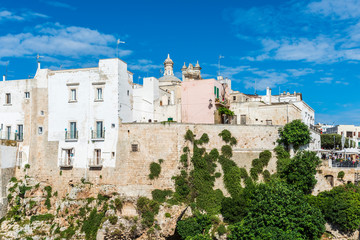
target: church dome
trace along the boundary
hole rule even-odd
[[[159,82],[181,82],[181,80],[175,76],[173,75],[166,75],[162,76],[160,79],[159,77]]]

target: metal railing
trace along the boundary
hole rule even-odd
[[[74,140],[74,141],[78,140],[78,131],[65,131],[65,140],[68,141]]]
[[[91,130],[91,139],[94,140],[101,140],[105,139],[105,130],[100,131],[98,130]]]
[[[0,131],[0,140],[8,140],[19,141],[23,141],[23,133],[10,132],[6,131]]]
[[[356,161],[346,160],[341,161],[337,160],[332,160],[332,162],[331,166],[335,168],[360,168],[360,162]]]
[[[104,160],[104,158],[100,158],[96,157],[94,158],[90,158],[88,159],[89,165],[90,168],[97,167],[102,167]]]
[[[74,162],[74,158],[72,157],[68,157],[64,158],[59,158],[59,166],[62,167],[72,167]]]

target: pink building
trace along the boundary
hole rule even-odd
[[[190,63],[188,69],[185,65],[182,69],[183,76],[183,80],[181,90],[182,118],[182,122],[187,123],[203,123],[214,124],[216,117],[216,112],[217,108],[227,105],[223,102],[227,102],[227,84],[222,81],[219,81],[215,79],[201,79],[200,71],[201,69],[200,65],[197,63],[194,68]]]

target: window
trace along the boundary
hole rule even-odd
[[[103,125],[103,121],[96,121],[96,138],[104,138],[104,132]]]
[[[127,96],[129,96],[129,90],[127,90]]]
[[[76,122],[70,122],[70,130],[69,135],[70,139],[77,139],[77,129]]]
[[[246,115],[241,115],[240,118],[240,124],[242,125],[246,125]]]
[[[115,152],[112,152],[112,158],[116,157],[115,156]]]
[[[6,137],[9,141],[11,138],[11,126],[7,126],[7,130],[6,134],[8,135]]]
[[[266,125],[272,125],[272,120],[266,120]]]
[[[71,89],[71,92],[70,101],[76,101],[77,100],[76,89]]]
[[[96,100],[103,100],[103,89],[101,88],[97,88],[96,93],[97,93],[97,97]]]
[[[101,162],[101,149],[95,149],[94,152],[94,165],[99,165],[103,164]]]
[[[38,134],[41,135],[43,134],[43,127],[38,127]]]
[[[233,96],[233,100],[235,101],[236,100],[236,96]]]
[[[131,144],[131,151],[134,152],[138,152],[138,144]]]
[[[25,92],[25,98],[28,99],[30,98],[30,92]]]
[[[11,94],[10,93],[6,93],[5,99],[5,103],[7,104],[11,104]]]
[[[17,128],[16,140],[18,140],[22,141],[23,139],[23,125],[18,125]]]
[[[113,122],[111,125],[112,128],[115,128],[115,124]]]
[[[40,115],[44,115],[44,111],[40,111]]]

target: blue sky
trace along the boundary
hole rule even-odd
[[[99,58],[116,57],[116,38],[126,42],[120,45],[119,56],[129,64],[129,69],[135,73],[134,81],[139,83],[139,77],[153,76],[159,77],[163,62],[169,52],[175,63],[174,70],[178,76],[184,62],[194,64],[199,60],[204,78],[216,77],[219,53],[225,57],[221,61],[221,71],[224,76],[233,79],[233,89],[246,93],[254,93],[255,80],[258,94],[262,94],[267,86],[272,87],[274,95],[284,91],[301,92],[305,101],[316,110],[316,122],[360,125],[360,98],[358,93],[360,73],[360,0],[267,1],[263,0],[242,1],[194,0],[152,1],[146,0],[116,1],[104,0],[100,1],[38,0],[0,0],[0,74],[5,74],[7,64],[7,75],[9,79],[21,79],[34,76],[36,69],[36,55],[40,53],[43,68],[47,67],[52,69],[96,66]]]

